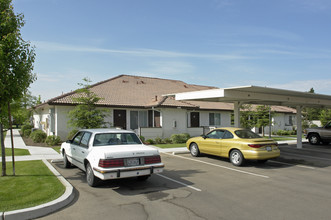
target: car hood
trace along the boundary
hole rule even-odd
[[[158,150],[148,146],[144,145],[114,145],[110,146],[106,146],[94,147],[93,151],[95,154],[99,154],[100,158],[110,159],[112,158],[116,158],[137,157],[142,157],[155,155],[159,155],[159,154]]]

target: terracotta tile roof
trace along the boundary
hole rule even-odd
[[[172,97],[167,97],[163,95],[185,92],[212,89],[217,88],[215,87],[188,84],[182,81],[156,78],[126,75],[119,75],[119,76],[91,85],[90,90],[95,93],[98,97],[102,98],[97,104],[101,106],[122,107],[135,107],[139,108],[160,107],[198,108],[206,110],[226,110],[233,111],[233,103],[212,102],[190,101],[177,101]],[[38,106],[36,106],[37,108],[44,105],[75,105],[76,103],[71,99],[80,95],[75,92],[70,92],[49,100]],[[290,108],[279,106],[278,110],[286,112],[292,112]]]

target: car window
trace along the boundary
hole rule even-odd
[[[225,131],[223,137],[223,139],[232,139],[234,137],[232,133],[228,131]]]
[[[249,130],[236,130],[234,133],[240,138],[247,139],[258,138],[262,138],[262,137],[255,133]]]
[[[142,144],[141,142],[135,133],[101,133],[95,135],[93,143],[93,146],[98,146],[115,145],[119,145],[138,144]]]
[[[84,133],[85,132],[80,132],[78,133],[77,133],[75,137],[73,139],[72,144],[79,145],[82,137]]]
[[[223,136],[225,131],[223,130],[215,130],[213,131],[212,131],[206,135],[207,138],[216,139],[221,139]]]
[[[88,143],[91,136],[91,133],[89,132],[85,132],[81,139],[80,146],[87,148],[88,147]]]

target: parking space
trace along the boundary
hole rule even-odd
[[[62,163],[54,163],[55,168],[76,188],[76,199],[69,207],[45,217],[42,219],[89,219],[93,218],[136,219],[281,219],[329,219],[331,199],[331,161],[328,157],[331,150],[331,145],[315,147],[305,145],[300,151],[293,146],[281,146],[281,158],[269,161],[265,164],[260,164],[253,161],[248,163],[243,167],[235,167],[226,159],[205,155],[201,157],[195,158],[188,154],[174,155],[166,152],[161,155],[166,168],[162,174],[155,174],[145,182],[139,182],[134,179],[127,179],[108,181],[96,188],[89,187],[85,180],[85,174],[77,168],[63,169]]]

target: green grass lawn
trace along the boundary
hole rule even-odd
[[[61,147],[60,146],[56,146],[52,148],[57,151],[59,154],[60,152]]]
[[[64,192],[65,188],[61,182],[53,174],[42,161],[21,161],[15,163],[15,170],[16,176],[12,176],[12,163],[10,162],[6,163],[7,169],[7,176],[0,176],[0,211],[7,211],[14,210],[31,207],[45,203],[53,200],[61,196]],[[0,163],[0,169],[2,169],[2,165]]]
[[[14,147],[14,154],[15,156],[19,156],[30,155],[29,151],[25,149],[15,149]],[[5,155],[8,156],[12,156],[12,149],[10,148],[5,148]],[[2,149],[0,149],[0,154],[2,154]]]

